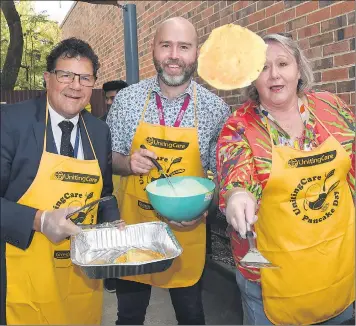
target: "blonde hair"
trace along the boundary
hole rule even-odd
[[[274,41],[280,43],[290,53],[295,57],[301,76],[298,82],[297,89],[297,93],[299,97],[307,90],[311,89],[313,85],[314,79],[313,72],[309,62],[302,52],[297,42],[292,39],[291,37],[280,34],[269,34],[262,37],[266,44],[269,41]],[[245,96],[249,99],[259,104],[259,95],[257,90],[253,83],[245,89]]]

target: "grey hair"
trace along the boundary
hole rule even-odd
[[[297,42],[290,37],[278,34],[269,34],[262,37],[266,44],[269,41],[274,41],[280,43],[290,53],[295,57],[300,73],[301,77],[298,82],[297,88],[297,92],[298,96],[303,95],[306,90],[309,90],[313,87],[314,77],[312,69],[308,60],[302,52]],[[249,99],[259,104],[260,104],[258,91],[257,90],[253,83],[244,90],[244,95]]]

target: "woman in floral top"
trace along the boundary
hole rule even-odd
[[[354,221],[355,209],[352,197],[355,191],[355,122],[351,111],[339,97],[327,92],[310,91],[312,80],[312,71],[296,43],[290,38],[276,34],[263,37],[268,46],[265,66],[259,77],[248,89],[249,100],[236,110],[226,123],[219,138],[217,150],[218,175],[220,184],[220,209],[226,216],[228,223],[235,229],[231,233],[231,244],[237,267],[237,282],[241,292],[244,311],[244,323],[252,325],[281,324],[311,324],[316,323],[339,324],[352,317],[354,297]],[[272,269],[243,268],[239,262],[249,249],[245,231],[253,224],[256,235],[257,247],[266,258],[280,268]]]

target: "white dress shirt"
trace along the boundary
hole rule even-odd
[[[75,144],[75,140],[78,127],[79,115],[79,114],[74,117],[70,119],[66,119],[55,111],[50,105],[48,102],[49,115],[50,115],[52,130],[58,155],[60,153],[60,149],[62,132],[61,128],[57,125],[60,123],[64,120],[71,121],[74,125],[74,127],[71,133],[71,143],[74,150]],[[83,160],[84,156],[80,134],[79,132],[79,142],[77,158]]]

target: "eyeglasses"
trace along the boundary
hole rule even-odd
[[[66,84],[71,84],[74,80],[75,76],[78,76],[80,85],[87,87],[93,87],[97,78],[93,75],[83,74],[78,74],[71,72],[60,70],[53,70],[49,73],[54,73],[58,82]]]

